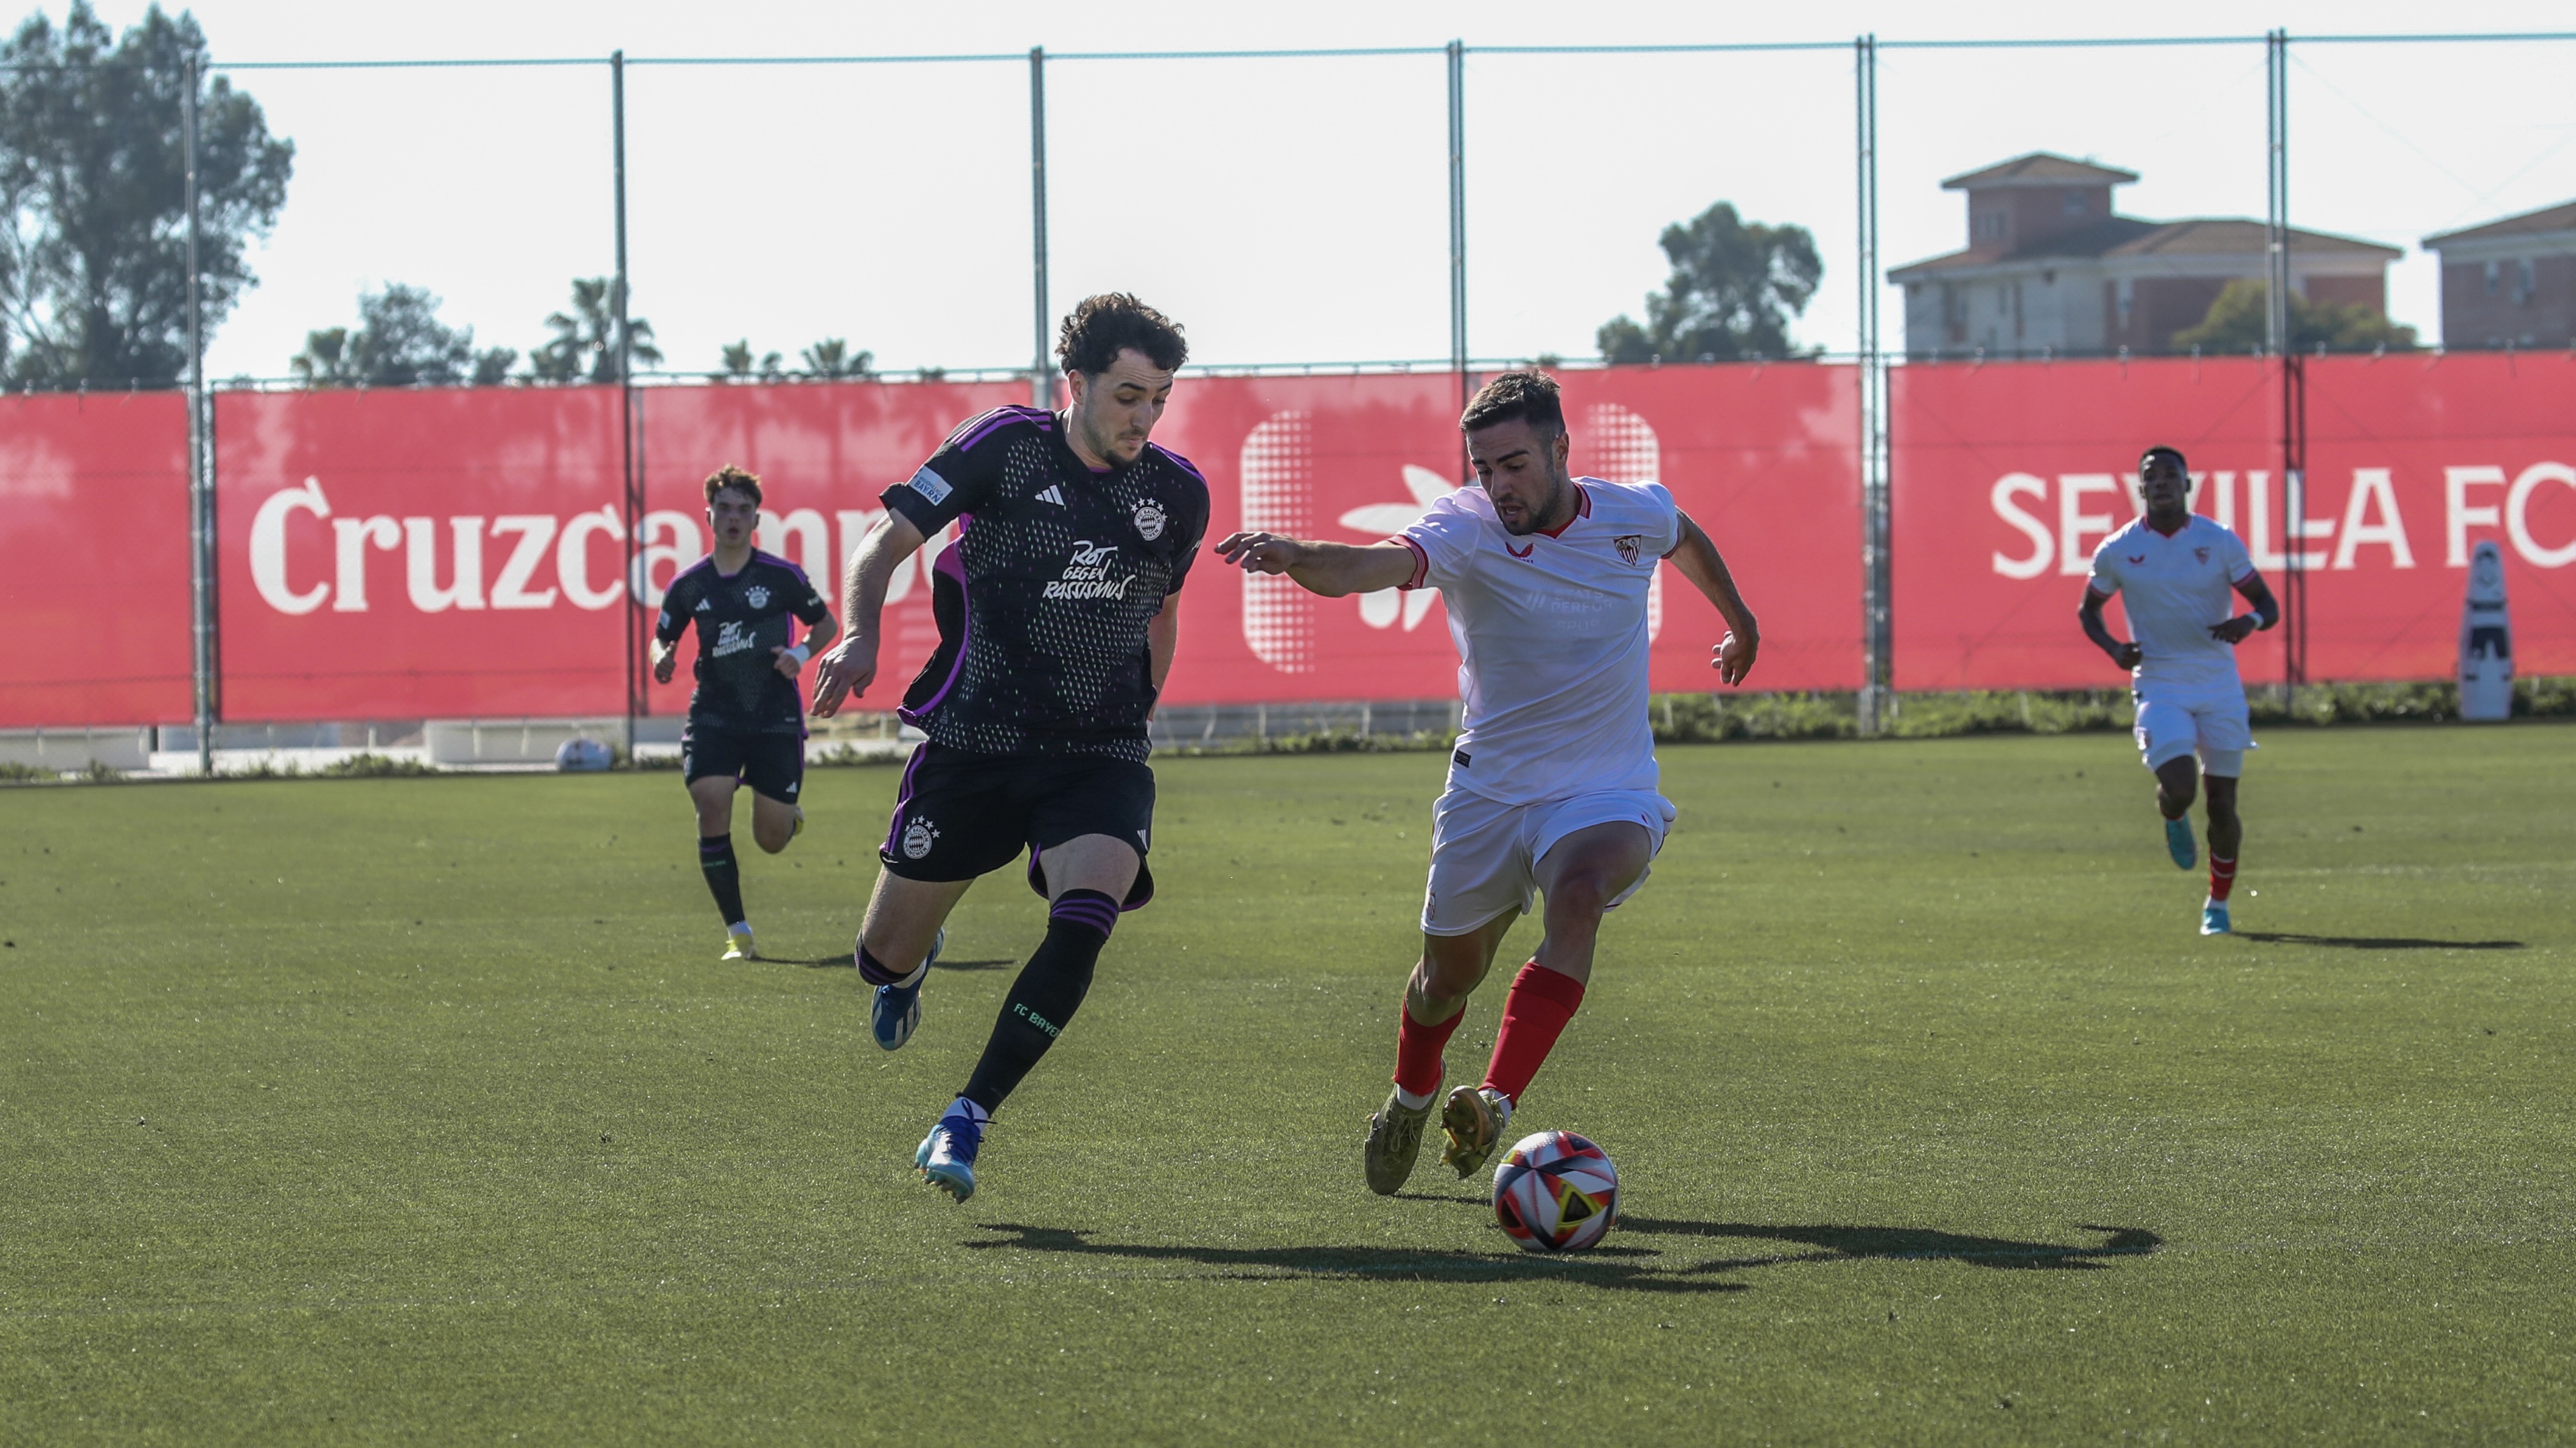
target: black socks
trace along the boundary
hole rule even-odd
[[[699,844],[701,864],[709,888],[728,927],[744,922],[746,918],[741,896],[739,871],[730,835],[702,837]]]
[[[978,1065],[961,1095],[989,1112],[998,1108],[1059,1036],[1081,1004],[1092,980],[1098,955],[1107,942],[1118,915],[1118,903],[1102,891],[1068,890],[1052,906],[1047,937],[1015,981]]]

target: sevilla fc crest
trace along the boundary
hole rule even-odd
[[[2197,547],[2193,550],[2198,563],[2205,564],[2210,560],[2211,549],[2207,547]]]
[[[1641,551],[1641,535],[1627,535],[1618,537],[1614,541],[1614,545],[1623,562],[1633,566],[1638,562]]]

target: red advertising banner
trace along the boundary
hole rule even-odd
[[[0,662],[0,727],[111,726],[185,721],[193,715],[188,491],[185,402],[175,392],[36,396],[0,399],[0,602],[14,646]]]
[[[227,394],[220,399],[225,714],[239,720],[607,715],[622,711],[621,608],[656,606],[671,577],[707,549],[701,479],[730,462],[764,478],[763,547],[801,565],[837,604],[845,563],[881,514],[878,493],[906,479],[959,421],[1025,395],[1016,384],[864,383],[648,389],[638,394],[638,462],[646,481],[639,580],[623,578],[616,392],[603,388]],[[1849,368],[1785,366],[1626,369],[1565,377],[1576,470],[1623,481],[1662,480],[1718,540],[1766,628],[1756,688],[1849,688],[1858,681],[1856,387]],[[1185,378],[1156,439],[1199,465],[1211,484],[1211,541],[1245,524],[1363,542],[1388,537],[1454,484],[1461,467],[1454,377]],[[1167,698],[1176,703],[1439,698],[1455,693],[1456,655],[1435,593],[1315,600],[1282,579],[1249,579],[1202,555],[1182,596],[1182,645]],[[1710,689],[1709,648],[1724,632],[1712,608],[1667,570],[1654,608],[1656,688]],[[879,682],[861,703],[886,708],[936,644],[925,579],[945,534],[894,575]],[[686,672],[648,694],[655,714],[685,709]]]
[[[1851,368],[1800,366],[1694,366],[1563,373],[1574,471],[1618,481],[1661,481],[1717,541],[1765,632],[1753,688],[1854,688],[1860,676],[1857,385]],[[1155,440],[1192,459],[1212,487],[1211,541],[1242,527],[1359,543],[1386,539],[1456,484],[1463,470],[1453,375],[1192,378],[1179,390]],[[1315,599],[1284,578],[1246,577],[1203,555],[1183,595],[1181,643],[1167,698],[1177,704],[1455,697],[1457,658],[1436,591]],[[1718,686],[1707,660],[1724,630],[1713,608],[1669,569],[1659,571],[1651,616],[1653,688],[1704,691]]]
[[[619,396],[613,387],[223,393],[216,397],[224,717],[235,720],[290,720],[529,717],[623,713]]]
[[[2280,473],[2281,364],[2252,359],[1907,366],[1892,374],[1894,663],[1898,689],[2116,686],[2122,676],[2082,637],[2074,619],[2093,548],[2136,516],[2135,461],[2145,446],[2167,442],[2188,454],[2195,479],[2193,508],[2236,530],[2275,589],[2295,557],[2307,587],[2308,676],[2315,680],[2443,679],[2453,672],[2469,552],[2480,538],[2496,538],[2505,550],[2519,673],[2576,671],[2576,393],[2576,363],[2565,356],[2403,355],[2305,360],[2308,467],[2294,485]],[[2251,638],[2239,654],[2249,682],[2282,677],[2282,634]]]
[[[848,383],[650,389],[639,394],[648,513],[643,522],[643,602],[656,609],[672,577],[710,547],[702,486],[706,475],[730,463],[761,477],[765,496],[759,547],[801,566],[839,613],[843,573],[862,539],[884,514],[878,495],[909,478],[958,424],[992,407],[1029,401],[1026,383]],[[890,710],[938,642],[930,606],[929,568],[956,534],[945,529],[896,570],[889,582],[877,679],[856,707]],[[654,714],[685,713],[690,687],[691,642],[671,685],[649,688]]]

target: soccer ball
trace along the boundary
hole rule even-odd
[[[1527,1136],[1514,1145],[1495,1173],[1493,1207],[1501,1226],[1523,1250],[1542,1253],[1585,1249],[1597,1244],[1616,1221],[1618,1185],[1616,1169],[1605,1152],[1591,1141],[1570,1131],[1549,1131]]]

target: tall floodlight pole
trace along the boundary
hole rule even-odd
[[[2303,533],[2305,436],[2303,360],[2297,356],[2290,309],[2292,278],[2288,191],[2287,31],[2277,30],[2267,33],[2267,340],[2280,374],[2280,524],[2283,542],[2284,706],[2295,706],[2295,689],[2304,682],[2307,664]]]
[[[639,718],[649,706],[644,696],[645,671],[642,657],[643,591],[647,583],[641,528],[644,506],[642,480],[636,467],[629,286],[627,190],[625,143],[624,62],[622,48],[611,54],[615,248],[614,317],[619,406],[621,475],[624,531],[627,542],[629,600],[624,615],[622,646],[626,692],[624,739],[628,760],[634,760]]]
[[[1892,701],[1892,614],[1890,602],[1890,499],[1886,423],[1887,379],[1880,326],[1879,203],[1876,146],[1875,36],[1866,34],[1855,40],[1856,162],[1858,253],[1858,369],[1860,388],[1860,455],[1864,509],[1864,683],[1857,702],[1861,733],[1877,734],[1887,725]]]
[[[191,56],[186,69],[183,129],[189,366],[187,395],[189,487],[191,508],[194,722],[200,773],[213,773],[214,730],[220,711],[218,678],[215,502],[208,459],[208,434],[204,383],[199,188],[200,62]]]
[[[1049,359],[1051,324],[1049,291],[1044,50],[1033,46],[1029,54],[1032,179],[1034,338],[1031,379],[1031,406],[1051,411],[1055,399]]]
[[[1464,168],[1464,108],[1463,41],[1453,39],[1446,48],[1449,161],[1451,360],[1456,377],[1462,414],[1473,393],[1468,365],[1466,293],[1466,230]],[[1462,440],[1461,467],[1465,477],[1466,460]]]

